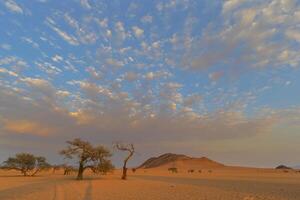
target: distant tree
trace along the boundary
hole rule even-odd
[[[39,172],[43,170],[47,170],[51,168],[51,165],[47,163],[46,158],[38,156],[34,156],[33,154],[25,153],[18,153],[20,154],[16,154],[15,157],[9,157],[5,162],[4,160],[2,168],[4,169],[11,170],[15,170],[19,171],[25,176],[33,176],[37,174]]]
[[[74,173],[78,172],[78,170],[72,166],[65,165],[63,166],[64,174],[65,175],[71,175],[69,174]]]
[[[116,143],[115,146],[118,150],[128,152],[128,154],[125,158],[124,160],[123,167],[122,175],[121,179],[126,180],[127,178],[127,163],[130,158],[134,155],[135,151],[134,145],[132,144],[128,144]]]
[[[135,173],[136,172],[136,168],[132,168],[132,172]]]
[[[63,165],[52,165],[52,173],[55,174],[55,172],[63,168]]]
[[[89,169],[96,173],[101,172],[101,173],[106,172],[111,170],[113,166],[108,158],[112,156],[109,150],[104,147],[99,145],[95,147],[91,145],[88,141],[84,141],[78,138],[77,138],[72,141],[67,141],[68,146],[69,145],[66,149],[61,151],[60,154],[64,156],[69,159],[77,159],[79,165],[78,169],[77,180],[82,180],[83,178],[83,174],[86,169]]]

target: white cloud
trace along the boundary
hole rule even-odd
[[[48,81],[43,79],[37,78],[25,77],[27,78],[22,78],[21,80],[25,82],[29,85],[42,88],[49,87],[51,85]]]
[[[153,71],[147,72],[144,76],[144,78],[148,80],[152,80],[162,78],[166,79],[167,78],[172,76],[172,74],[170,72],[161,70],[159,71]]]
[[[99,25],[103,28],[107,28],[108,24],[108,20],[109,19],[105,18],[102,20],[98,20]]]
[[[30,38],[26,37],[22,37],[22,40],[33,46],[35,48],[39,48],[39,44],[35,42]]]
[[[121,61],[111,58],[107,58],[106,60],[106,64],[110,65],[114,67],[120,67],[124,66],[124,63]]]
[[[91,44],[95,43],[98,38],[98,36],[94,30],[94,29],[89,26],[94,20],[95,19],[91,18],[87,20],[84,21],[84,23],[80,23],[75,19],[68,14],[65,14],[64,17],[65,21],[73,28],[75,29],[77,38],[81,43],[87,44]]]
[[[63,57],[59,56],[60,55],[56,55],[52,57],[52,59],[54,62],[58,62],[63,61]]]
[[[89,0],[80,0],[81,5],[85,8],[87,9],[91,9],[91,4],[90,6]]]
[[[298,30],[288,29],[285,33],[285,34],[289,39],[294,40],[300,43],[300,30]]]
[[[174,49],[180,61],[178,65],[182,66],[186,69],[191,69],[206,70],[214,66],[221,65],[225,66],[230,70],[235,70],[238,66],[240,72],[251,69],[271,67],[277,67],[287,65],[294,67],[298,65],[299,61],[294,55],[292,61],[282,59],[288,54],[282,54],[283,51],[290,52],[294,52],[299,51],[299,46],[291,44],[291,41],[300,41],[300,35],[296,28],[299,23],[295,18],[299,9],[299,5],[291,3],[293,1],[279,1],[275,0],[267,1],[260,1],[251,3],[244,1],[230,0],[224,2],[224,11],[221,17],[221,21],[216,22],[209,26],[203,32],[201,37],[194,37],[190,39],[188,45],[181,44],[181,46]],[[181,38],[172,38],[173,43],[186,39],[183,37]],[[176,50],[184,49],[181,57]],[[212,26],[221,27],[217,29],[211,29]],[[175,57],[171,55],[170,58]]]
[[[11,11],[16,13],[23,14],[23,10],[17,3],[12,0],[5,0],[4,5]]]
[[[132,29],[134,33],[134,35],[138,38],[142,37],[144,33],[144,30],[136,26],[133,26]]]
[[[124,26],[125,25],[121,22],[119,21],[115,23],[115,29],[117,36],[117,40],[118,38],[119,42],[123,42],[126,38],[127,36]]]
[[[63,71],[59,68],[55,66],[51,63],[47,62],[35,62],[36,66],[38,66],[38,68],[50,75],[56,75],[62,72]],[[57,59],[58,58],[54,58],[54,60],[52,59],[53,61]]]
[[[152,23],[153,19],[154,18],[150,15],[146,15],[142,17],[141,20],[142,23]]]
[[[56,93],[57,95],[63,97],[67,97],[71,95],[72,94],[68,91],[62,90],[58,90]]]
[[[52,20],[47,19],[49,27],[57,33],[61,38],[67,42],[72,45],[79,45],[79,43],[77,39],[73,36],[72,36],[61,30],[52,23],[55,23],[54,21],[52,22]]]
[[[108,29],[106,31],[106,36],[110,38],[112,36],[112,32]]]
[[[12,71],[10,71],[4,68],[0,68],[0,73],[2,73],[7,74],[11,76],[18,77],[18,74]]]
[[[138,74],[134,72],[126,72],[124,75],[124,79],[129,81],[133,81],[137,80],[138,76]]]
[[[97,79],[101,79],[103,76],[104,75],[100,72],[96,70],[97,69],[93,67],[89,67],[85,70],[94,78]]]
[[[243,3],[244,3],[245,0],[226,0],[223,5],[223,13],[227,13],[231,11]]]
[[[12,46],[11,48],[11,45],[7,44],[1,44],[0,47],[5,50],[11,50]]]

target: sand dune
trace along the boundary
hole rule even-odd
[[[162,169],[173,168],[177,168],[180,170],[194,169],[195,170],[205,169],[212,168],[220,168],[226,166],[222,164],[212,160],[205,157],[197,158],[186,156],[187,155],[177,154],[168,153],[157,157],[153,157],[147,160],[142,164],[138,167],[146,169],[151,168]]]

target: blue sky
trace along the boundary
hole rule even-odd
[[[300,84],[299,74],[300,25],[300,3],[295,0],[277,0],[255,1],[239,0],[217,1],[202,0],[130,1],[68,0],[64,1],[36,0],[29,1],[5,0],[0,2],[0,151],[0,159],[4,160],[7,156],[18,151],[38,152],[49,157],[52,162],[61,162],[56,149],[63,148],[65,140],[79,137],[108,145],[115,141],[133,142],[141,152],[134,162],[138,163],[149,156],[169,151],[197,156],[205,155],[228,164],[259,166],[272,166],[282,162],[292,165],[300,164],[296,157],[300,152],[296,147],[300,140],[300,96],[298,92]]]

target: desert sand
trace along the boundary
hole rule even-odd
[[[143,200],[170,199],[179,200],[183,199],[200,200],[236,200],[300,200],[300,173],[293,171],[288,171],[268,169],[259,169],[232,167],[225,167],[218,169],[202,169],[201,172],[188,173],[184,168],[176,174],[169,172],[163,168],[149,169],[139,169],[134,173],[130,171],[126,181],[120,179],[121,173],[118,169],[114,173],[103,176],[87,173],[83,181],[75,181],[75,174],[67,176],[62,175],[62,171],[58,171],[53,175],[51,171],[43,173],[36,177],[25,177],[19,176],[17,172],[11,171],[0,171],[0,199],[3,200],[120,200]]]

